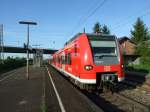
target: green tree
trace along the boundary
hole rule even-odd
[[[105,34],[110,34],[110,31],[108,27],[106,26],[108,25],[104,25],[102,28],[102,33]]]
[[[150,68],[150,45],[144,42],[139,45],[138,46],[136,50],[136,53],[142,56],[140,58],[140,62],[144,67],[148,68],[146,67]]]
[[[98,22],[94,25],[93,32],[96,33],[101,33],[101,26],[99,22]]]
[[[137,44],[135,52],[135,54],[141,55],[140,60],[140,64],[145,68],[150,68],[150,47],[148,43],[147,43],[150,38],[149,30],[148,28],[140,18],[139,17],[133,26],[133,28],[135,29],[131,30],[131,37],[132,41],[136,43]]]
[[[150,49],[149,44],[148,46],[145,42],[141,42],[141,43],[137,45],[136,49],[135,54],[137,54],[145,57],[148,56],[150,57]]]
[[[140,18],[137,18],[137,20],[135,24],[134,23],[133,28],[135,29],[131,30],[131,40],[137,44],[139,44],[149,39],[150,35],[149,34],[148,28],[147,27],[144,23]]]

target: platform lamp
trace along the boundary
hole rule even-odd
[[[19,24],[23,24],[27,25],[27,44],[26,48],[27,52],[27,57],[26,70],[26,76],[29,81],[29,25],[37,25],[37,23],[36,22],[26,21],[19,21]]]

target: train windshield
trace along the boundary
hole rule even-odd
[[[116,64],[118,63],[117,54],[117,47],[115,39],[115,37],[111,36],[90,36],[88,37],[91,48],[94,61],[97,64],[104,64],[102,65]]]
[[[117,55],[116,52],[116,46],[115,41],[96,41],[98,40],[94,41],[96,40],[91,40],[90,42],[92,49],[93,55],[96,56],[103,56],[103,55],[107,56],[105,55],[110,56],[116,56]]]

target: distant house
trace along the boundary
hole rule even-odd
[[[119,38],[119,42],[121,46],[121,48],[122,50],[125,55],[134,55],[135,50],[136,46],[136,45],[132,40],[125,36],[121,38]]]
[[[132,40],[125,36],[123,37],[118,39],[121,46],[122,52],[123,50],[124,58],[124,62],[126,65],[131,64],[131,65],[134,64],[139,64],[140,62],[140,55],[135,55],[134,52],[135,54],[135,50],[137,46]]]

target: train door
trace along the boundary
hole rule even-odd
[[[61,54],[60,58],[61,62],[60,60],[61,64],[60,62],[60,67],[62,70],[62,59],[63,61],[62,56]]]
[[[78,66],[77,53],[77,44],[75,44],[74,47],[74,71],[76,76],[78,77]]]
[[[62,53],[62,57],[61,55],[62,61],[62,69],[65,70],[65,53]]]

